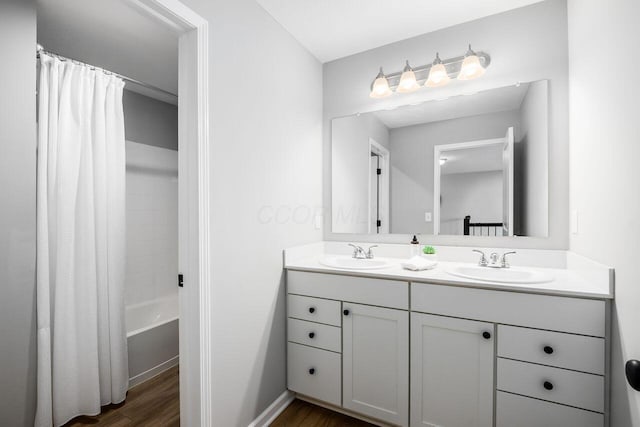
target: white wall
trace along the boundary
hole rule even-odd
[[[433,234],[433,222],[424,222],[425,212],[433,212],[434,146],[496,138],[503,138],[509,127],[519,128],[520,114],[519,110],[510,111],[467,117],[393,129],[390,133],[391,171],[391,233]]]
[[[177,280],[178,268],[178,151],[126,141],[126,249],[125,304],[129,306],[169,296],[178,294]]]
[[[36,65],[35,49],[36,39],[36,9],[34,0],[3,0],[0,4],[0,48],[5,64],[0,72],[0,286],[2,293],[0,297],[0,426],[32,426],[35,410],[36,343],[35,338],[35,242],[36,156],[36,119],[35,115]]]
[[[322,105],[322,68],[319,62],[300,45],[253,0],[182,0],[187,5],[210,22],[211,183],[212,220],[213,377],[214,383],[213,418],[218,426],[246,426],[286,389],[286,320],[282,250],[287,247],[321,240],[322,232],[314,228],[310,212],[321,207],[322,175],[321,159]]]
[[[333,136],[332,153],[333,162],[332,175],[333,190],[332,197],[332,206],[336,207],[332,215],[332,230],[343,233],[367,233],[369,217],[369,178],[370,156],[370,138],[374,140],[385,147],[389,146],[389,131],[385,125],[373,115],[350,116],[333,120],[331,131]]]
[[[568,158],[567,29],[566,0],[550,0],[529,6],[412,38],[324,64],[324,206],[330,213],[331,193],[331,153],[330,122],[332,118],[444,97],[459,92],[469,92],[508,85],[519,81],[550,80],[549,166],[551,187],[550,198],[549,238],[501,238],[498,243],[503,247],[568,248]],[[444,59],[464,54],[468,42],[479,50],[486,50],[492,57],[492,64],[482,78],[469,82],[455,82],[443,88],[419,91],[408,95],[397,95],[381,100],[369,99],[369,85],[381,65],[387,72],[400,71],[406,58],[414,65],[430,63],[437,50]],[[407,236],[342,235],[331,233],[331,221],[325,217],[325,238],[333,240],[342,239],[369,241],[407,242]],[[480,245],[496,245],[496,240],[476,239],[436,235],[433,240],[435,244]]]
[[[488,171],[483,172],[444,174],[441,178],[441,222],[440,233],[445,234],[451,234],[464,235],[463,219],[466,215],[470,215],[473,222],[502,222],[503,197],[503,171]]]
[[[640,181],[640,128],[638,124],[638,100],[640,96],[640,86],[635,80],[640,64],[638,52],[640,4],[637,0],[569,0],[570,103],[571,159],[571,209],[578,211],[578,234],[571,234],[571,250],[615,267],[616,300],[613,313],[612,396],[612,427],[640,426],[640,393],[630,388],[624,379],[624,362],[628,359],[640,359],[640,265],[638,259],[640,232],[640,199],[638,188]],[[602,54],[615,63],[616,77],[610,77],[610,67],[603,68]]]
[[[548,107],[547,96],[548,88],[547,81],[537,81],[530,85],[521,106],[521,125],[518,131],[519,137],[518,143],[521,145],[523,160],[519,165],[523,169],[516,172],[522,177],[521,190],[523,194],[518,199],[522,203],[518,217],[521,223],[517,233],[527,236],[547,236],[549,220],[549,173],[548,163],[549,159],[548,142]]]

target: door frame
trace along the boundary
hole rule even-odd
[[[371,177],[372,175],[370,159],[368,166],[368,203],[367,207],[368,213],[368,223],[367,228],[369,234],[388,234],[390,229],[390,151],[372,138],[369,138],[368,153],[369,159],[373,151],[381,157],[381,166],[383,179],[379,188],[380,192],[378,198],[379,207],[378,211],[384,212],[384,221],[380,229],[380,233],[374,233],[372,227],[371,192],[373,184]]]
[[[433,235],[440,235],[440,208],[441,186],[441,168],[439,160],[441,155],[446,152],[475,148],[486,147],[494,145],[498,145],[502,146],[505,142],[505,138],[497,138],[493,139],[489,139],[450,144],[435,145],[434,150],[433,165],[434,163],[433,208]]]
[[[211,267],[210,188],[209,87],[209,34],[208,21],[177,0],[127,0],[131,5],[175,31],[179,38],[178,126],[179,221],[179,272],[184,275],[184,287],[179,288],[180,321],[179,325],[180,345],[180,417],[183,425],[193,426],[197,425],[212,426],[212,370]]]

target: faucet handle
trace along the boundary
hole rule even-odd
[[[475,252],[481,254],[481,257],[478,263],[478,265],[483,266],[487,266],[488,264],[486,256],[484,252],[476,249],[473,249],[472,252]]]
[[[366,253],[367,260],[368,259],[373,259],[374,257],[374,253],[373,255],[372,249],[378,247],[378,245],[373,245],[369,247]]]
[[[511,254],[515,254],[518,252],[514,251],[511,251],[503,253],[500,259],[500,263],[502,268],[509,268],[510,266],[508,262],[507,261],[506,256]]]

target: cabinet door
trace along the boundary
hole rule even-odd
[[[425,314],[411,313],[411,426],[448,427],[491,427],[493,423],[494,362],[494,324]]]
[[[408,426],[408,365],[409,361],[408,334],[409,313],[404,311],[347,303],[343,303],[343,407],[394,424],[402,426]]]

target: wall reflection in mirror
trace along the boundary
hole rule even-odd
[[[380,234],[424,234],[546,237],[548,233],[548,84],[545,79],[414,105],[332,119],[332,232],[337,233]]]

